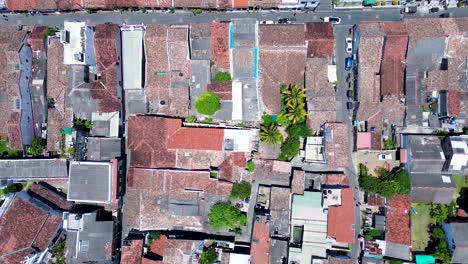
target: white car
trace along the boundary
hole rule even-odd
[[[324,17],[323,20],[325,22],[329,22],[333,24],[339,24],[341,23],[341,19],[338,17]]]
[[[353,47],[352,39],[349,37],[347,37],[346,40],[346,52],[348,53],[352,53]]]
[[[379,160],[392,160],[392,158],[391,154],[382,154],[378,155]]]

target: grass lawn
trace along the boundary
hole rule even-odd
[[[0,154],[5,157],[11,157],[9,158],[20,157],[21,155],[21,151],[12,150],[8,148],[8,142],[5,140],[0,140]],[[2,155],[5,153],[7,155]]]
[[[453,177],[454,183],[456,187],[456,192],[454,195],[454,200],[455,200],[459,197],[461,189],[465,187],[466,188],[468,188],[468,176],[462,175],[454,175]]]
[[[428,229],[429,224],[434,223],[430,216],[430,204],[425,204],[413,203],[412,206],[416,209],[417,213],[416,215],[412,210],[411,213],[411,233],[412,247],[413,251],[424,251],[427,246],[430,236]]]

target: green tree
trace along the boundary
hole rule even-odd
[[[432,218],[433,218],[435,222],[445,222],[447,218],[456,216],[456,204],[453,200],[451,203],[447,205],[441,204],[433,204],[431,205],[430,214]]]
[[[302,101],[301,103],[288,107],[287,114],[286,112],[285,117],[289,119],[291,122],[293,124],[301,122],[303,122],[307,116],[307,113],[305,109],[305,105]]]
[[[256,166],[256,165],[253,160],[249,160],[247,163],[246,169],[248,170],[246,171],[253,172],[255,170]]]
[[[216,113],[221,108],[220,101],[219,97],[214,93],[212,92],[205,92],[196,100],[195,105],[196,110],[201,114],[206,115],[212,115]]]
[[[278,159],[284,161],[289,161],[292,159],[299,153],[300,149],[300,142],[299,138],[295,137],[289,137],[282,143],[281,147],[281,151],[279,155]]]
[[[262,125],[261,124],[260,139],[261,141],[275,146],[283,141],[283,137],[279,131],[278,126],[273,123],[268,126]]]
[[[409,194],[411,190],[411,184],[410,179],[405,169],[401,168],[394,173],[393,178],[394,180],[397,184],[397,193],[400,194]]]
[[[200,257],[200,264],[212,264],[216,262],[218,257],[218,255],[215,249],[216,248],[210,247],[203,251]]]
[[[226,227],[233,230],[237,230],[241,227],[246,225],[247,218],[245,214],[243,213],[237,208],[231,205],[230,202],[222,202],[220,201],[211,207],[209,215],[209,223],[212,228],[218,230],[222,228]]]
[[[291,122],[286,116],[285,118],[286,112],[286,110],[284,110],[280,112],[277,116],[276,122],[280,125],[286,127],[288,127],[291,123]]]
[[[251,184],[245,181],[241,181],[240,183],[234,183],[232,188],[230,197],[234,199],[240,199],[242,200],[250,197],[251,193]]]
[[[196,14],[200,14],[204,11],[202,9],[198,8],[193,8],[192,11],[193,14],[198,15]]]
[[[231,76],[229,72],[217,72],[213,78],[212,80],[215,82],[224,82],[229,81],[231,80]]]
[[[301,122],[303,123],[296,123],[289,126],[286,130],[288,134],[289,138],[290,137],[300,138],[298,137],[306,138],[312,136],[312,132],[307,126],[305,122]]]
[[[37,156],[43,153],[44,149],[44,145],[42,141],[43,140],[37,139],[39,138],[34,138],[32,141],[31,147],[30,145],[27,149],[27,151],[28,153],[33,156]]]
[[[304,101],[306,97],[306,89],[304,88],[299,88],[298,85],[294,85],[289,89],[284,89],[283,87],[283,91],[280,87],[281,92],[284,96],[284,99],[287,107],[292,108],[293,108],[297,105],[298,105],[305,102]]]

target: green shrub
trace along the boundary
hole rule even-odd
[[[457,216],[456,215],[456,205],[455,201],[452,201],[449,205],[443,204],[433,204],[431,205],[430,214],[431,218],[437,223],[441,222],[445,222],[448,218]]]
[[[234,199],[238,199],[242,200],[250,197],[251,193],[251,184],[245,181],[242,181],[238,183],[237,182],[233,184],[230,197]]]
[[[365,236],[366,240],[371,240],[375,238],[380,238],[381,234],[381,231],[376,229],[369,229],[365,230]]]
[[[188,116],[185,120],[186,122],[191,123],[195,123],[197,121],[196,117],[191,115],[192,116]]]
[[[214,119],[210,117],[206,117],[204,120],[205,123],[211,123],[213,120]]]
[[[255,170],[256,166],[256,165],[253,160],[249,160],[247,163],[246,169],[250,172],[253,172]]]
[[[140,10],[140,12],[145,13],[146,13],[146,9],[143,7],[141,7]]]
[[[390,264],[403,264],[403,261],[402,261],[398,259],[390,259]]]
[[[60,239],[59,241],[55,243],[55,244],[52,248],[52,253],[55,260],[53,263],[54,264],[64,264],[66,263],[65,259],[66,261],[65,253],[66,243],[65,239]]]
[[[170,13],[175,13],[175,8],[170,8]]]
[[[131,8],[130,6],[127,10],[128,12],[132,12],[133,10],[132,6]]]
[[[206,115],[212,115],[216,113],[221,107],[219,98],[215,93],[211,92],[205,92],[196,100],[195,105],[196,110],[201,114]]]
[[[57,31],[53,28],[48,27],[44,34],[45,34],[45,37],[52,36],[54,36],[56,32]]]
[[[148,236],[148,240],[146,245],[147,247],[151,247],[154,242],[158,240],[159,240],[159,239],[161,235],[162,234],[156,231],[152,231],[150,232],[149,232]]]
[[[231,76],[229,72],[217,72],[213,78],[213,81],[216,82],[224,82],[229,81],[231,80]]]
[[[410,194],[410,181],[409,177],[403,167],[396,171],[389,171],[382,167],[376,169],[377,177],[367,174],[367,169],[366,171],[361,163],[359,166],[359,184],[362,190],[369,194],[378,194],[384,197],[389,198],[397,194]]]
[[[195,14],[200,14],[204,11],[202,9],[198,8],[192,8],[192,13]]]
[[[210,178],[218,178],[218,172],[216,171],[211,171],[210,174]]]
[[[395,145],[393,140],[390,136],[389,138],[383,140],[384,148],[384,149],[388,150],[395,149]]]

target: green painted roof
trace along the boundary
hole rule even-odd
[[[365,6],[368,5],[375,5],[376,4],[376,0],[364,0],[364,4]]]
[[[73,130],[71,127],[66,127],[62,130],[62,134],[69,135],[71,135]]]
[[[435,260],[433,256],[431,255],[416,255],[416,263],[419,264],[435,264]]]

